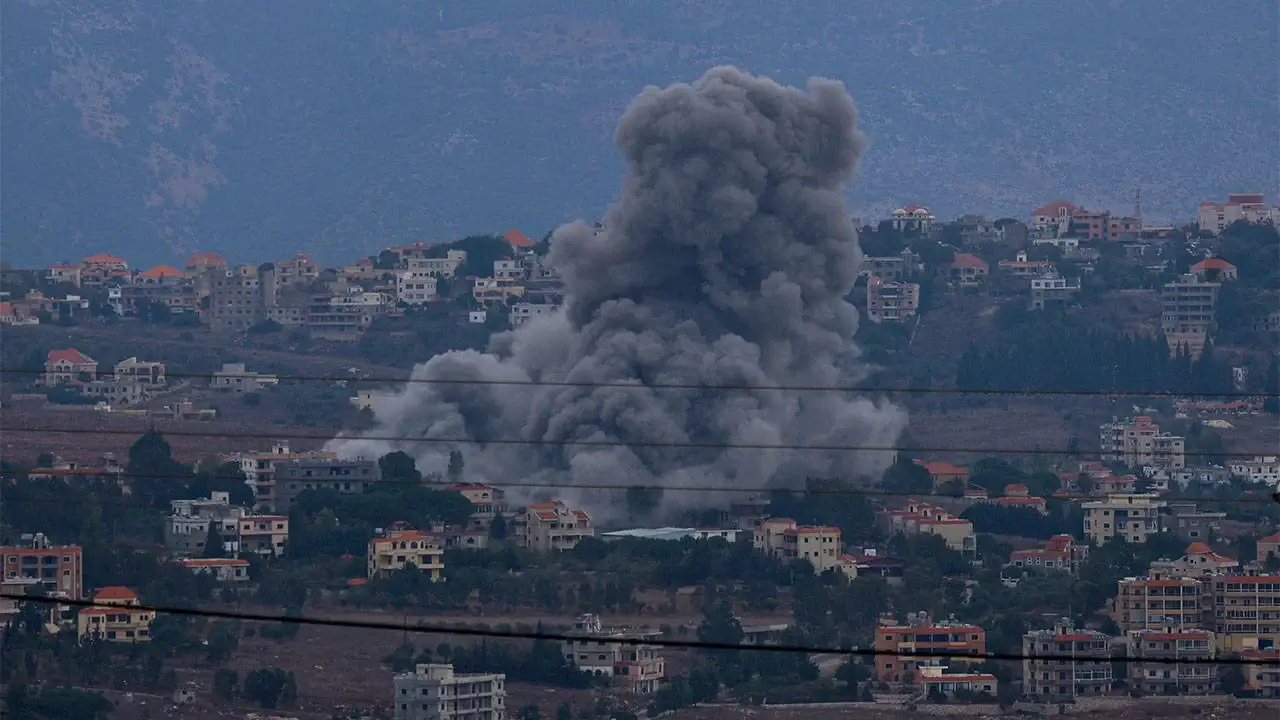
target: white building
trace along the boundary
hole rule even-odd
[[[1252,483],[1259,483],[1274,487],[1280,486],[1280,456],[1271,455],[1269,456],[1255,456],[1249,460],[1240,459],[1229,464],[1228,469],[1232,475],[1245,479]]]
[[[458,268],[467,261],[467,252],[463,250],[449,250],[444,258],[405,258],[405,269],[424,272],[431,276],[449,279],[454,277]]]
[[[214,390],[236,392],[251,392],[258,391],[268,386],[278,385],[279,381],[277,375],[247,371],[245,363],[224,363],[221,369],[213,374],[210,381],[210,388]]]
[[[394,675],[393,719],[398,720],[503,720],[506,716],[505,703],[506,695],[504,674],[455,674],[451,664],[418,664],[413,672]]]
[[[1241,220],[1252,223],[1268,223],[1275,224],[1280,218],[1280,207],[1267,206],[1264,195],[1260,193],[1234,193],[1229,195],[1226,203],[1202,202],[1197,209],[1198,223],[1200,230],[1218,234],[1233,223]]]
[[[1148,466],[1180,469],[1185,467],[1185,438],[1162,432],[1151,416],[1138,416],[1125,421],[1114,421],[1100,426],[1100,441],[1101,457],[1104,462],[1121,462],[1132,468]]]
[[[539,316],[550,314],[556,310],[557,306],[553,305],[524,303],[517,303],[511,307],[510,316],[510,322],[513,327],[518,327]]]
[[[429,303],[435,300],[437,296],[437,275],[423,270],[405,270],[397,274],[396,283],[397,301],[402,304],[413,306]]]
[[[1085,536],[1096,545],[1102,545],[1114,537],[1136,544],[1146,543],[1148,537],[1161,532],[1160,513],[1167,503],[1154,494],[1113,494],[1102,500],[1083,503],[1082,508],[1084,512],[1083,527]]]
[[[912,203],[903,208],[895,209],[892,213],[890,219],[891,227],[900,232],[917,232],[922,235],[928,234],[932,230],[936,217],[928,208]]]
[[[516,260],[509,258],[504,258],[493,262],[493,277],[501,279],[524,279],[525,275],[525,270],[524,265],[520,260]]]
[[[657,647],[643,641],[660,636],[660,631],[636,631],[603,628],[599,617],[593,614],[585,614],[577,617],[571,637],[562,642],[562,650],[567,662],[585,673],[602,675],[612,678],[614,683],[635,694],[651,694],[657,691],[665,674],[665,662]]]

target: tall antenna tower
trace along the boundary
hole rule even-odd
[[[1134,200],[1134,217],[1140,221],[1142,217],[1141,200],[1141,188],[1139,187],[1135,189]]]

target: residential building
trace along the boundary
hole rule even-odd
[[[1036,278],[1054,272],[1056,268],[1054,262],[1047,260],[1030,260],[1026,251],[1018,251],[1014,260],[1001,260],[998,264],[998,268],[1001,274],[1018,278]]]
[[[452,664],[418,664],[412,672],[394,675],[393,720],[503,720],[507,717],[505,681],[505,674],[455,674]]]
[[[372,537],[367,545],[368,578],[383,577],[411,566],[420,572],[427,574],[433,583],[443,580],[444,563],[443,559],[444,549],[435,539],[424,533],[416,530],[391,530],[383,537]]]
[[[51,350],[48,352],[41,384],[47,387],[52,387],[73,382],[88,381],[96,378],[98,365],[96,360],[73,348]]]
[[[469,530],[488,531],[494,519],[499,516],[504,516],[508,514],[509,508],[506,502],[504,490],[481,484],[469,483],[459,483],[445,487],[446,491],[456,492],[462,495],[472,503],[472,512],[468,519],[467,526]]]
[[[533,252],[536,244],[533,240],[517,229],[510,229],[504,233],[503,237],[509,245],[513,253],[519,256],[529,254]]]
[[[1114,537],[1133,543],[1145,543],[1150,536],[1160,532],[1160,512],[1167,504],[1154,494],[1120,494],[1109,496],[1103,500],[1082,503],[1084,514],[1083,526],[1086,537],[1095,545],[1102,545]]]
[[[1256,543],[1256,556],[1259,563],[1266,563],[1272,556],[1280,560],[1280,530],[1270,535],[1258,539]]]
[[[991,221],[982,215],[972,214],[965,214],[956,220],[952,225],[958,232],[961,246],[965,248],[974,248],[986,245],[1001,243],[1005,241],[1003,227]]]
[[[449,250],[444,257],[405,257],[402,261],[402,266],[410,270],[423,272],[430,276],[447,279],[453,279],[456,275],[457,269],[467,261],[467,252],[463,250]]]
[[[1168,512],[1162,518],[1163,529],[1187,540],[1197,541],[1193,544],[1203,545],[1203,541],[1212,540],[1218,533],[1222,523],[1226,518],[1226,513],[1221,511],[1208,511],[1199,509],[1195,501],[1168,501]]]
[[[754,532],[753,539],[754,546],[757,550],[787,562],[806,559],[813,568],[815,573],[821,573],[831,569],[844,569],[840,558],[844,555],[840,529],[835,527],[798,525],[793,518],[771,518],[763,521]]]
[[[78,288],[82,286],[82,274],[83,268],[79,265],[55,265],[50,268],[47,277],[51,283],[65,283],[73,285]]]
[[[919,308],[920,294],[920,285],[912,283],[887,281],[877,276],[872,276],[867,282],[867,318],[874,322],[906,322],[915,316]]]
[[[247,582],[249,578],[249,561],[241,558],[185,558],[177,560],[179,564],[194,573],[206,573],[212,575],[220,582]]]
[[[571,550],[583,538],[596,536],[590,515],[584,509],[571,509],[560,501],[531,504],[522,515],[523,534],[523,543],[526,548],[543,552]]]
[[[998,679],[990,673],[966,672],[949,673],[946,668],[938,666],[923,666],[918,668],[917,677],[918,683],[925,693],[926,697],[952,697],[958,692],[984,694],[994,700],[998,692]]]
[[[400,304],[415,306],[426,304],[434,301],[438,293],[438,281],[436,275],[425,270],[413,269],[398,272],[396,276],[396,299]]]
[[[1012,550],[1009,566],[1017,568],[1040,568],[1057,571],[1076,572],[1088,553],[1088,546],[1076,543],[1071,535],[1062,534],[1051,537],[1044,549]]]
[[[1219,235],[1231,224],[1238,221],[1258,223],[1280,224],[1280,207],[1268,207],[1263,193],[1231,193],[1225,203],[1203,202],[1198,205],[1197,210],[1198,224],[1201,231]]]
[[[1165,628],[1132,630],[1127,633],[1128,678],[1129,686],[1145,694],[1168,695],[1208,694],[1213,691],[1217,683],[1217,667],[1211,661],[1216,655],[1214,633],[1202,629],[1171,626]],[[1206,660],[1204,663],[1184,663],[1152,662],[1167,659],[1190,660]]]
[[[493,278],[509,280],[523,280],[525,277],[525,269],[523,263],[519,260],[508,257],[493,261]]]
[[[318,279],[320,270],[318,266],[310,260],[306,254],[295,254],[294,258],[273,264],[278,276],[279,285],[301,285],[308,284]]]
[[[979,626],[952,622],[932,622],[926,612],[910,615],[908,625],[900,625],[890,622],[882,625],[875,630],[874,647],[877,653],[875,675],[877,680],[888,683],[916,684],[919,680],[919,670],[925,667],[942,665],[941,658],[910,655],[914,652],[945,652],[950,654],[973,656],[976,663],[986,653],[985,630]],[[964,658],[950,658],[951,663],[966,663]]]
[[[1082,209],[1067,201],[1055,201],[1032,210],[1030,228],[1054,236],[1062,236],[1067,235],[1072,217]]]
[[[889,221],[892,228],[900,232],[927,235],[932,231],[936,217],[928,208],[912,203],[903,208],[895,209],[890,216]]]
[[[1213,577],[1206,581],[1209,598],[1207,603],[1212,615],[1209,625],[1217,635],[1219,652],[1239,652],[1280,646],[1280,575],[1226,575]]]
[[[1251,483],[1259,483],[1274,487],[1280,486],[1280,456],[1274,455],[1256,456],[1249,459],[1240,458],[1232,460],[1227,467],[1231,474],[1244,479]]]
[[[944,508],[912,498],[901,509],[882,512],[877,518],[882,527],[889,533],[902,533],[906,535],[931,534],[943,538],[949,548],[970,557],[976,555],[977,545],[976,535],[970,521],[953,515]]]
[[[574,628],[562,643],[562,651],[567,662],[583,672],[612,678],[614,684],[623,686],[626,691],[637,694],[651,694],[657,691],[665,675],[665,662],[659,648],[643,641],[661,636],[661,631],[639,631],[603,628],[599,616],[584,613],[575,620]]]
[[[1114,420],[1100,426],[1100,451],[1103,462],[1120,462],[1131,468],[1148,466],[1180,469],[1185,467],[1185,438],[1160,431],[1159,425],[1150,416],[1138,416],[1125,421]]]
[[[967,486],[970,472],[967,467],[957,465],[947,461],[931,461],[927,462],[916,460],[915,462],[927,469],[932,481],[932,492],[940,492],[950,483],[957,482],[963,487]]]
[[[138,316],[150,312],[150,305],[163,305],[172,314],[196,309],[195,286],[193,282],[189,282],[184,272],[168,265],[161,265],[135,275],[132,283],[121,288],[120,303],[121,314],[128,316]]]
[[[909,248],[905,248],[899,255],[882,257],[864,257],[859,272],[860,276],[868,279],[874,276],[880,277],[887,282],[901,282],[917,274],[920,268],[920,257]]]
[[[351,288],[347,292],[338,294],[321,293],[311,294],[306,310],[305,322],[313,335],[330,339],[345,340],[355,339],[372,325],[374,319],[389,312],[394,304],[390,297],[380,292],[364,292],[357,288]]]
[[[978,285],[988,276],[989,270],[988,264],[979,256],[968,253],[956,253],[949,270],[949,278],[961,287],[974,287]]]
[[[266,318],[263,281],[257,268],[245,264],[231,268],[213,268],[207,271],[209,294],[209,308],[207,314],[210,327],[214,332],[242,332]],[[273,295],[274,274],[269,272],[270,277],[269,289]]]
[[[1031,310],[1061,309],[1070,303],[1073,296],[1080,291],[1081,287],[1079,278],[1068,279],[1055,272],[1048,272],[1038,277],[1030,278],[1030,306]]]
[[[1151,575],[1161,575],[1169,577],[1201,577],[1230,574],[1238,570],[1240,563],[1233,559],[1215,552],[1206,543],[1196,541],[1188,546],[1183,556],[1174,560],[1156,560],[1150,564]]]
[[[289,533],[289,518],[285,515],[247,515],[237,519],[237,541],[240,552],[279,557],[285,554]]]
[[[1238,274],[1236,266],[1219,257],[1209,257],[1190,266],[1190,274],[1194,275],[1198,281],[1218,283],[1236,281]]]
[[[1202,625],[1207,597],[1206,585],[1201,580],[1192,578],[1155,576],[1151,577],[1131,577],[1118,580],[1118,593],[1113,603],[1114,609],[1113,618],[1123,632],[1170,627],[1196,627]]]
[[[188,259],[184,267],[186,275],[194,277],[202,274],[211,269],[225,269],[227,266],[227,261],[218,254],[209,252],[197,252]]]
[[[247,483],[255,489],[256,505],[259,509],[273,510],[276,500],[275,472],[279,465],[298,460],[337,460],[336,453],[325,451],[292,452],[288,442],[282,441],[273,444],[269,451],[237,453],[221,457],[222,462],[236,462],[246,477]]]
[[[245,392],[256,392],[268,387],[278,385],[279,381],[278,375],[247,371],[246,363],[224,363],[219,371],[214,372],[210,380],[210,389],[224,391],[240,393]]]
[[[388,247],[384,252],[389,253],[395,257],[397,266],[401,268],[409,267],[409,262],[425,260],[438,251],[437,246],[427,244],[419,240],[409,245]]]
[[[82,260],[82,265],[80,286],[90,288],[102,287],[108,284],[128,285],[132,279],[127,262],[122,258],[105,253],[99,253]]]
[[[547,304],[535,304],[526,302],[522,302],[511,305],[510,314],[510,322],[513,327],[518,327],[528,322],[534,318],[544,315],[549,315],[557,310],[559,306]]]
[[[97,464],[89,464],[55,458],[50,468],[34,468],[28,472],[29,479],[74,479],[81,482],[99,482],[125,488],[124,474],[125,468],[118,463],[112,453],[104,453]]]
[[[235,557],[239,552],[239,520],[247,515],[248,511],[244,508],[230,504],[230,493],[214,491],[209,499],[180,499],[171,502],[171,513],[165,526],[165,545],[172,554],[179,557],[202,556],[207,552],[206,543],[210,534],[210,527],[215,528],[222,544],[219,553]]]
[[[1048,699],[1060,700],[1082,696],[1100,696],[1110,691],[1114,682],[1111,659],[1113,638],[1101,632],[1076,629],[1069,618],[1063,618],[1051,629],[1037,630],[1026,633],[1023,638],[1023,689],[1026,694]]]
[[[1047,501],[1044,497],[1031,496],[1028,487],[1019,483],[1011,483],[1004,488],[1004,496],[987,501],[1000,506],[1013,509],[1018,508],[1030,509],[1043,515],[1047,515]]]
[[[31,580],[39,583],[41,591],[48,595],[79,599],[83,597],[83,564],[81,547],[73,545],[54,545],[43,533],[23,534],[21,545],[0,547],[0,565],[3,569],[3,581]]]
[[[660,528],[636,528],[607,532],[600,535],[601,539],[606,542],[614,542],[626,539],[638,539],[672,541],[678,541],[688,538],[698,541],[716,539],[720,539],[731,543],[737,541],[740,534],[745,531],[735,528],[696,528],[662,527]]]
[[[519,280],[493,278],[474,278],[472,294],[475,301],[483,305],[498,303],[506,304],[511,297],[522,297],[526,290]]]
[[[114,368],[114,379],[118,382],[124,382],[136,384],[152,389],[165,387],[167,383],[164,364],[156,361],[141,361],[134,357],[130,357],[116,364]]]
[[[309,490],[334,492],[342,494],[363,494],[370,484],[381,480],[381,470],[376,462],[360,458],[348,460],[324,458],[294,459],[278,464],[275,469],[274,496],[274,511],[287,515],[299,496]]]
[[[1247,650],[1241,653],[1241,659],[1245,662],[1244,671],[1246,685],[1254,690],[1258,698],[1280,699],[1280,647],[1272,647],[1264,650]]]
[[[1194,274],[1186,274],[1175,281],[1164,285],[1161,291],[1161,327],[1174,353],[1183,345],[1192,355],[1197,357],[1214,322],[1216,302],[1220,287],[1220,283],[1199,281]]]
[[[77,637],[82,641],[95,637],[107,642],[136,643],[151,641],[150,626],[155,618],[154,611],[142,608],[138,596],[130,589],[120,586],[103,587],[95,593],[92,600],[95,606],[81,608],[77,618]]]

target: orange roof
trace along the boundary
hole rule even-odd
[[[837,528],[824,526],[799,526],[801,527],[791,528],[784,531],[784,534],[790,535],[807,534],[821,534],[838,533],[841,531]]]
[[[47,358],[47,363],[66,362],[73,364],[92,364],[97,362],[72,347],[66,349],[58,349],[49,351]]]
[[[1026,485],[1017,483],[1013,483],[1006,486],[1004,491],[1007,496],[1025,496],[1030,492]]]
[[[954,257],[952,266],[962,268],[976,268],[987,269],[988,264],[978,256],[970,253],[957,253]]]
[[[106,264],[123,263],[126,261],[122,258],[105,253],[99,253],[83,259],[84,264]]]
[[[96,602],[114,600],[137,600],[138,596],[133,591],[126,587],[122,586],[108,586],[100,589],[94,594],[93,599]]]
[[[189,558],[179,561],[186,567],[206,567],[229,566],[249,566],[248,560],[236,558]]]
[[[167,265],[160,265],[143,272],[139,273],[138,277],[153,278],[176,277],[184,277],[185,273],[182,271]]]
[[[520,231],[516,229],[509,229],[503,236],[506,241],[514,248],[532,248],[536,243]]]
[[[967,468],[963,466],[956,465],[947,461],[940,461],[922,462],[918,460],[915,462],[925,468],[931,476],[946,475],[952,475],[967,476],[969,472]]]
[[[1185,554],[1209,554],[1213,552],[1211,548],[1205,542],[1192,542],[1186,549]]]
[[[0,313],[9,314],[13,313],[13,307],[11,303],[7,302],[0,302]]]
[[[529,510],[554,510],[557,505],[553,502],[542,502],[540,503],[534,503],[529,506]]]
[[[1191,270],[1236,270],[1235,266],[1221,258],[1217,257],[1209,257],[1191,266]]]
[[[1280,531],[1277,532],[1269,536],[1263,537],[1258,540],[1258,542],[1269,543],[1280,543]]]
[[[226,267],[227,261],[217,254],[209,252],[201,252],[195,254],[187,260],[186,265],[189,267],[203,265],[207,267]]]
[[[1055,201],[1043,206],[1037,208],[1031,213],[1034,215],[1057,215],[1061,209],[1065,209],[1070,213],[1074,213],[1080,209],[1073,204],[1067,201]]]

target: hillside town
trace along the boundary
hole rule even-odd
[[[180,267],[137,268],[109,251],[45,269],[2,268],[0,318],[6,334],[3,404],[37,417],[147,418],[119,452],[5,446],[0,591],[8,707],[60,703],[93,718],[135,691],[192,718],[220,710],[350,718],[640,718],[727,702],[770,705],[836,703],[899,711],[978,705],[1057,713],[1118,697],[1280,700],[1280,454],[1276,453],[1279,209],[1255,193],[1198,205],[1196,223],[1166,227],[1054,200],[1017,219],[968,215],[947,222],[915,203],[861,228],[862,276],[850,299],[866,319],[856,340],[873,356],[893,357],[925,387],[1082,391],[1116,399],[1111,416],[1082,419],[1090,434],[1003,455],[904,447],[874,487],[816,478],[793,492],[759,489],[673,517],[660,511],[663,488],[617,484],[595,507],[564,487],[524,488],[517,478],[477,477],[460,447],[442,472],[427,472],[406,452],[352,458],[269,430],[239,435],[234,449],[179,450],[170,419],[237,428],[280,402],[295,424],[337,430],[374,428],[379,418],[356,362],[418,362],[443,349],[485,348],[491,334],[544,322],[566,302],[564,282],[549,260],[553,234],[537,242],[517,230],[448,242],[395,245],[341,267],[323,268],[304,255],[254,265],[196,252]],[[226,348],[350,359],[353,372],[335,380],[332,404],[307,410],[282,398],[307,388],[282,359],[255,367]],[[967,312],[994,319],[993,338],[962,337],[949,349],[920,350],[929,315]],[[374,618],[403,628],[343,636],[301,618]],[[170,610],[195,607],[266,614],[280,621],[193,618]],[[198,361],[147,355],[176,345],[147,345],[162,332],[200,349]],[[1258,420],[1264,441],[1227,448],[1223,434]],[[663,640],[731,644],[735,650],[670,647]],[[444,625],[499,634],[449,636]],[[770,652],[769,646],[823,648],[815,653]]]

